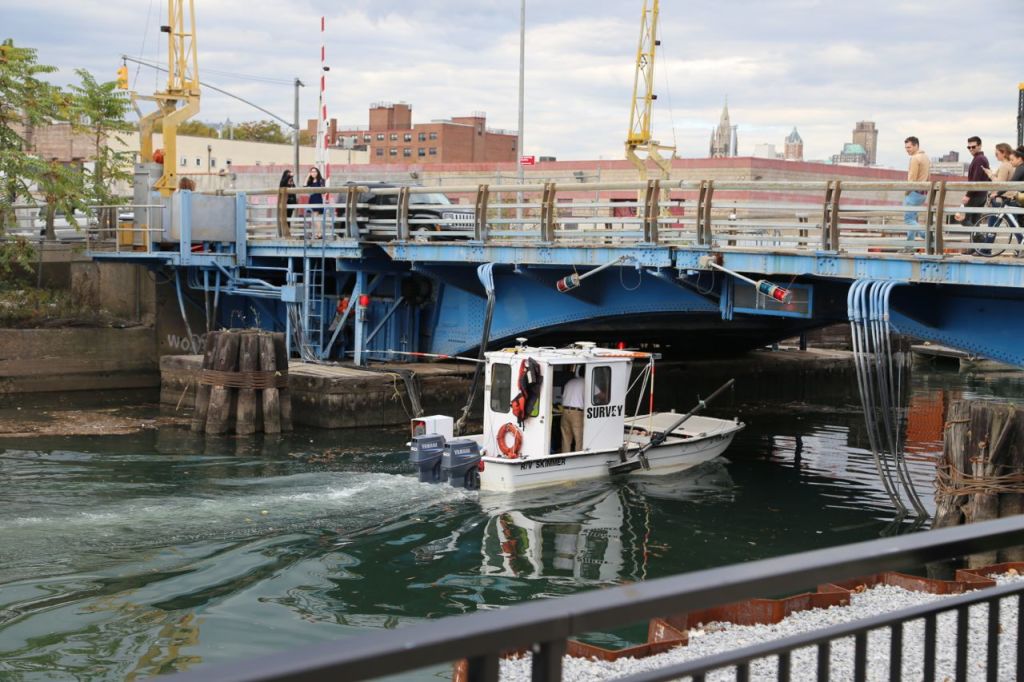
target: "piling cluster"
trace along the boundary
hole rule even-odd
[[[1016,405],[988,401],[960,400],[951,403],[947,413],[943,455],[937,467],[935,528],[995,519],[1024,513],[1024,415]],[[979,566],[1001,561],[1024,561],[1024,547],[1017,546],[991,552],[979,553],[968,558],[969,567]]]
[[[291,400],[288,385],[288,357],[283,334],[251,329],[216,331],[208,333],[202,368],[198,375],[192,431],[210,434],[223,434],[233,432],[241,436],[258,432],[275,433],[292,430]]]

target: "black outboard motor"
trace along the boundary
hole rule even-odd
[[[441,468],[443,476],[447,476],[450,484],[455,487],[464,487],[471,490],[478,489],[480,484],[478,467],[481,457],[478,443],[469,439],[457,439],[451,441],[444,450]]]
[[[418,471],[419,481],[433,483],[441,482],[445,479],[442,469],[442,456],[446,454],[444,436],[437,434],[415,435],[411,442],[409,461],[417,467]]]

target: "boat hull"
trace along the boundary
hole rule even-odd
[[[592,452],[580,452],[515,459],[487,456],[483,458],[484,467],[480,474],[480,490],[485,491],[514,491],[610,477],[609,466],[621,462],[618,449]],[[743,428],[743,424],[728,422],[730,426],[712,434],[685,438],[671,436],[661,445],[650,448],[646,453],[649,469],[640,468],[627,475],[638,476],[652,476],[670,474],[688,469],[719,456],[727,449],[736,433]],[[639,445],[634,444],[627,453],[631,455],[638,449]]]

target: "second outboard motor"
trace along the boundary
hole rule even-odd
[[[458,439],[450,442],[444,451],[441,468],[442,476],[446,476],[453,487],[464,487],[471,490],[478,489],[480,484],[478,467],[481,457],[478,443],[469,439]]]
[[[417,466],[419,481],[424,482],[435,483],[443,481],[442,456],[446,454],[444,436],[437,434],[427,434],[413,437],[410,445],[409,462]]]

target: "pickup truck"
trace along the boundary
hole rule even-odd
[[[410,233],[425,230],[436,232],[456,233],[449,236],[458,239],[471,238],[474,232],[475,212],[473,208],[456,205],[442,192],[418,193],[409,194]],[[376,190],[398,188],[403,185],[382,182],[368,183],[354,183],[348,183],[367,187],[368,191],[361,193],[358,199],[358,204],[365,204],[367,208],[361,208],[359,216],[360,226],[368,238],[375,239],[391,237],[394,233],[398,199],[397,194],[381,194]]]

